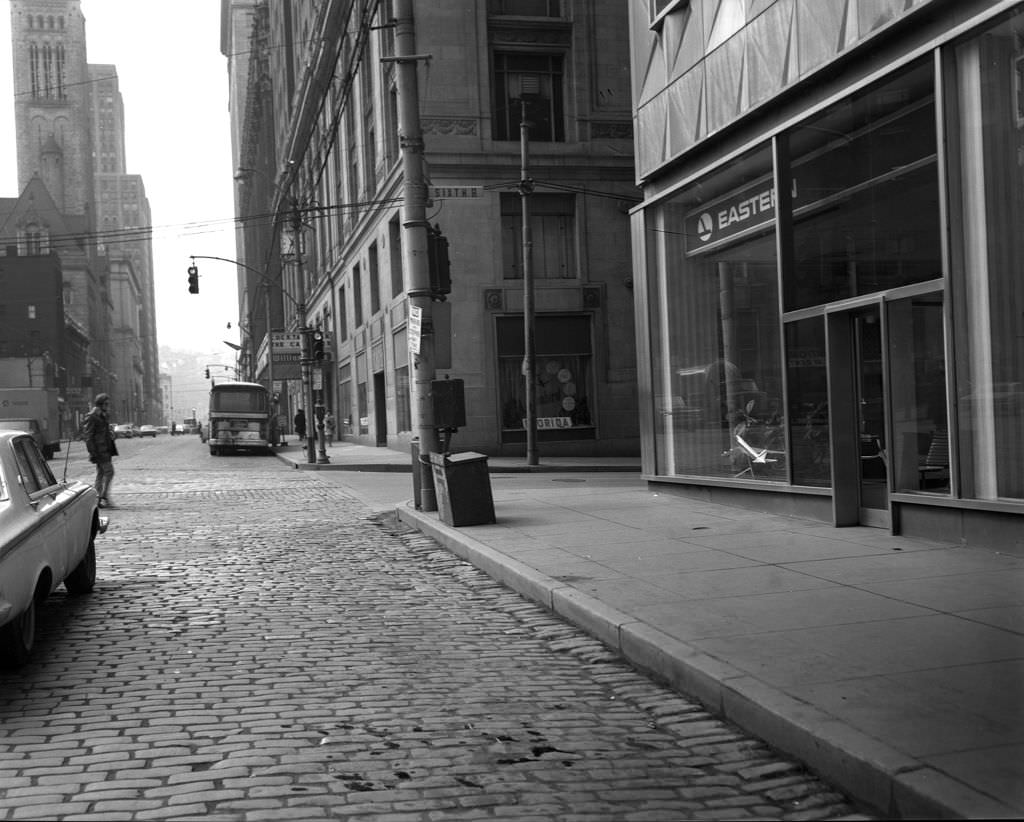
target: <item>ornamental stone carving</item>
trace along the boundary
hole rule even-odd
[[[424,134],[451,136],[473,136],[477,134],[477,124],[475,120],[470,118],[456,118],[422,118],[421,123],[421,129]]]

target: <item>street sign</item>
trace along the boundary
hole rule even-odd
[[[271,340],[274,351],[278,353],[290,352],[292,351],[301,352],[302,335],[298,333],[272,332],[271,336]]]
[[[413,354],[418,355],[420,351],[422,324],[422,308],[419,306],[411,306],[409,310],[408,329],[408,339],[409,351]]]
[[[478,199],[483,197],[484,191],[483,186],[463,185],[454,185],[450,186],[428,186],[428,198],[432,200],[449,199]]]

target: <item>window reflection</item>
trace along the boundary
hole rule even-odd
[[[786,310],[793,310],[941,277],[937,165],[931,64],[924,61],[913,69],[837,104],[787,135],[791,154],[794,227],[794,272],[785,278],[784,294]]]
[[[786,350],[788,401],[794,484],[822,487],[831,485],[831,458],[825,335],[824,320],[821,316],[789,323],[786,327]]]
[[[1024,257],[1024,178],[1020,172],[1024,149],[1024,19],[1017,13],[959,44],[955,50],[957,124],[953,132],[960,145],[959,204],[964,217],[964,236],[959,263],[965,283],[963,303],[957,306],[958,350],[965,352],[958,369],[958,420],[964,496],[982,499],[1024,499],[1024,471],[1020,470],[1024,441],[1024,327],[1020,295],[1020,262]]]
[[[774,194],[769,154],[763,150],[735,163],[728,170],[688,189],[663,208],[661,228],[652,226],[652,241],[661,245],[665,262],[657,284],[655,334],[656,401],[655,418],[658,470],[661,474],[785,481],[787,471],[780,357],[776,251],[774,235]]]

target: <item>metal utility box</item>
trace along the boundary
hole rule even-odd
[[[432,380],[431,391],[433,401],[434,427],[438,429],[455,430],[466,426],[466,417],[464,393],[464,381],[460,379]]]
[[[494,523],[496,520],[487,464],[487,455],[469,452],[454,454],[430,454],[439,514],[443,523],[456,527]]]

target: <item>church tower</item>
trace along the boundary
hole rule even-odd
[[[91,102],[86,50],[85,23],[79,0],[11,0],[11,11],[18,174],[19,189],[23,189],[36,173],[44,181],[59,209],[68,214],[88,215],[91,222],[94,193]]]

